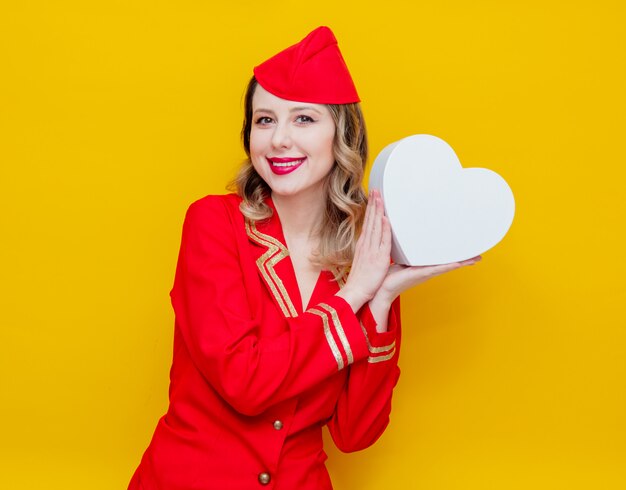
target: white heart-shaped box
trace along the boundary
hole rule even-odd
[[[410,265],[431,265],[462,261],[478,255],[495,246],[506,234],[512,224],[515,208],[513,193],[504,179],[493,171],[482,168],[463,168],[453,149],[443,140],[435,136],[422,134],[407,137],[385,147],[376,158],[370,174],[369,187],[381,191],[386,214],[391,225],[393,238],[392,257],[395,263]]]

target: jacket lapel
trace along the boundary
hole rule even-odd
[[[291,262],[289,258],[289,252],[285,244],[277,214],[275,210],[273,216],[269,219],[262,222],[254,222],[246,218],[245,220],[246,232],[250,241],[255,245],[254,255],[259,272],[273,299],[286,318],[296,318],[301,310],[294,301],[300,301],[297,283]]]

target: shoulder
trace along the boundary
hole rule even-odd
[[[226,213],[230,213],[234,210],[238,212],[241,199],[237,194],[227,194],[225,195],[208,195],[193,202],[189,207],[186,214],[194,214],[219,216]]]
[[[221,223],[234,223],[240,220],[242,216],[239,210],[239,205],[242,199],[235,194],[227,194],[225,195],[208,195],[195,201],[188,207],[185,218],[185,223],[192,223],[195,225],[200,225],[205,224],[215,226]]]
[[[188,208],[185,217],[183,227],[183,236],[192,236],[208,238],[213,237],[218,240],[221,239],[227,240],[227,235],[244,231],[243,216],[239,210],[240,197],[234,194],[228,194],[226,195],[209,195],[195,201]]]

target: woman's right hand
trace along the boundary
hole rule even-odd
[[[379,191],[372,190],[366,210],[361,234],[356,244],[353,262],[345,285],[337,295],[345,299],[355,312],[376,295],[387,275],[391,261],[390,257],[391,249],[391,231],[389,221],[384,215],[384,207]]]

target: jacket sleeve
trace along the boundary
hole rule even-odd
[[[263,329],[250,306],[249,294],[255,293],[246,287],[234,227],[224,201],[217,196],[210,196],[191,205],[186,215],[175,279],[171,295],[177,326],[195,365],[209,384],[236,410],[245,415],[258,415],[270,406],[299,394],[351,364],[369,356],[367,341],[359,321],[345,300],[334,296],[297,317],[288,319],[289,327],[282,333],[270,337],[262,335]]]
[[[399,297],[392,305],[389,318],[388,331],[383,333],[377,333],[375,321],[367,305],[359,312],[363,330],[366,333],[369,353],[367,358],[355,363],[349,369],[346,383],[338,401],[334,414],[328,425],[333,440],[339,449],[344,452],[358,451],[372,445],[384,431],[389,422],[392,393],[400,374],[398,363],[401,336],[399,302]]]

